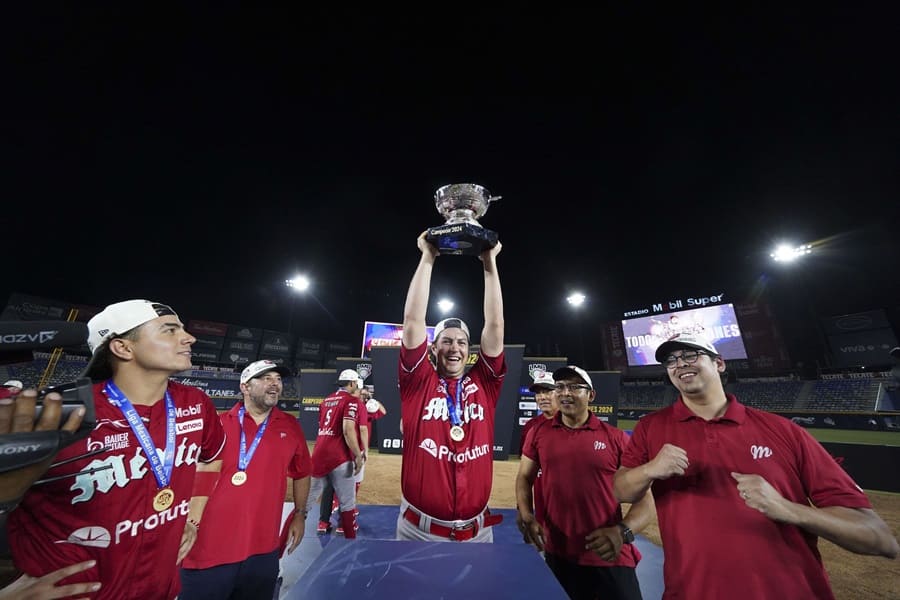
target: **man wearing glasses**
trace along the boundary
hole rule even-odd
[[[680,334],[659,345],[655,359],[666,367],[668,377],[681,394],[674,404],[644,417],[637,425],[614,482],[617,500],[627,502],[639,498],[650,488],[655,499],[665,556],[664,577],[666,597],[693,598],[834,598],[816,545],[819,535],[852,552],[896,558],[900,549],[889,528],[872,509],[867,496],[809,433],[784,417],[747,407],[725,391],[720,377],[726,363],[707,339]]]
[[[628,441],[626,433],[599,420],[588,408],[595,395],[590,376],[578,366],[568,366],[554,371],[553,377],[559,410],[555,417],[537,425],[529,432],[523,447],[516,483],[518,521],[525,540],[544,552],[546,562],[570,597],[575,600],[601,598],[624,600],[641,599],[635,568],[642,555],[633,545],[634,535],[651,521],[654,509],[651,495],[645,491],[623,519],[621,506],[613,494],[613,479]],[[538,522],[532,509],[532,488],[538,469],[542,471],[544,505],[544,523]]]

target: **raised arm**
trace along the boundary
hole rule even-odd
[[[421,344],[426,338],[426,313],[429,296],[431,276],[435,258],[439,254],[436,248],[425,239],[426,232],[422,232],[416,241],[421,254],[420,260],[410,283],[404,308],[403,322],[402,343],[406,348],[414,348]]]
[[[800,527],[813,534],[822,537],[851,552],[895,558],[900,554],[900,547],[887,524],[872,509],[834,506],[821,508],[793,502],[785,498],[761,475],[732,473],[739,494],[749,508],[757,510],[771,519]]]
[[[502,293],[496,259],[502,248],[502,244],[498,242],[496,246],[482,253],[480,257],[484,268],[484,327],[480,341],[480,349],[485,355],[493,357],[498,355],[504,350],[504,317]]]

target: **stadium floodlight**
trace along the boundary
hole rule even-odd
[[[792,262],[812,252],[812,247],[810,244],[806,244],[794,247],[788,244],[779,244],[770,255],[776,262],[783,262],[787,263]]]
[[[285,280],[285,285],[298,293],[307,291],[311,287],[311,282],[307,276],[299,274],[293,277],[293,278]]]
[[[586,300],[586,296],[579,292],[574,292],[567,297],[566,300],[568,304],[574,308],[578,308],[583,305]]]
[[[455,305],[453,301],[447,298],[443,298],[438,301],[437,305],[439,309],[442,314],[446,314],[453,309]]]

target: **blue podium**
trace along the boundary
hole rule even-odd
[[[538,552],[529,545],[457,543],[335,538],[331,540],[285,597],[289,600],[308,600],[389,598],[393,600],[411,600],[487,598],[491,600],[538,598],[545,600],[567,600],[567,596]]]

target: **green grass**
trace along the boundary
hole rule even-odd
[[[900,432],[880,431],[849,430],[823,429],[810,428],[806,429],[820,442],[867,444],[900,446]],[[619,429],[632,430],[636,424],[635,420],[618,419],[618,425]]]

